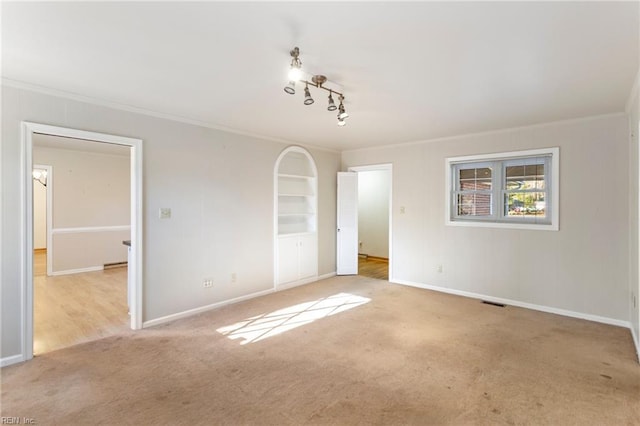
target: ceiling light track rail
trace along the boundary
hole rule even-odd
[[[334,90],[323,86],[328,81],[327,77],[321,74],[312,75],[311,82],[303,78],[302,63],[299,56],[300,52],[299,47],[295,47],[289,52],[292,58],[288,78],[288,83],[284,89],[285,92],[292,95],[295,94],[295,88],[296,82],[304,83],[304,105],[310,105],[314,103],[309,90],[309,86],[329,91],[327,111],[338,111],[338,126],[344,126],[346,123],[345,119],[350,115],[345,111],[344,102],[345,97],[343,93]],[[333,98],[333,94],[338,95],[339,104],[337,107]]]
[[[315,75],[311,77],[311,82],[305,79],[301,79],[297,80],[298,82],[321,89],[336,95],[341,96],[344,98],[344,94],[333,89],[322,86],[328,80],[326,76],[322,75]]]

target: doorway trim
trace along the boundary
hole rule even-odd
[[[636,306],[640,303],[640,270],[638,276],[638,280],[635,284],[636,287],[634,291],[635,295],[634,298],[635,306],[631,310],[636,317],[631,319],[631,331],[635,346],[637,359],[640,363],[640,330],[634,330],[634,322],[640,325],[640,307]],[[640,146],[638,149],[637,165],[639,173],[638,174],[638,192],[636,195],[638,198],[638,206],[637,206],[639,214],[638,221],[638,245],[640,248]],[[637,125],[636,130],[636,145],[640,139],[640,120],[633,125]],[[637,267],[640,268],[640,254],[638,252]],[[637,96],[640,96],[640,90],[639,88]],[[640,70],[638,75],[640,79]]]
[[[46,219],[46,265],[47,269],[46,273],[48,277],[52,275],[52,260],[53,256],[52,243],[52,194],[53,178],[52,167],[51,165],[33,164],[32,169],[41,169],[46,170],[47,174],[46,187],[46,210],[45,215]]]
[[[392,163],[384,163],[382,164],[378,164],[362,166],[356,166],[348,167],[349,172],[379,171],[389,171],[389,233],[388,237],[389,251],[389,266],[388,270],[389,272],[388,281],[392,283],[394,279],[393,274],[393,238],[392,240],[393,227],[393,167]]]
[[[25,211],[21,228],[23,246],[22,263],[21,296],[22,320],[22,352],[23,360],[33,359],[34,316],[33,243],[33,193],[32,180],[33,158],[33,135],[38,133],[69,138],[127,146],[131,148],[130,165],[131,229],[131,259],[128,284],[132,289],[131,318],[130,329],[137,330],[142,328],[143,297],[142,280],[142,259],[143,255],[142,244],[143,239],[142,204],[142,170],[143,161],[142,140],[133,138],[55,126],[23,121],[21,125],[21,164],[23,180],[21,186],[21,203]]]

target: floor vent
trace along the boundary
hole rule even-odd
[[[104,264],[103,267],[105,269],[109,269],[128,266],[128,262],[124,261],[126,262],[120,262]]]
[[[501,307],[505,307],[505,305],[500,303],[488,301],[482,301],[482,303],[494,306]]]

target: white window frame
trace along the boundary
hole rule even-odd
[[[559,164],[560,160],[558,147],[540,149],[489,154],[445,158],[445,225],[450,226],[503,228],[559,231]],[[549,213],[548,218],[543,222],[535,222],[516,217],[510,217],[504,214],[504,196],[507,192],[504,186],[504,169],[511,160],[516,160],[545,157],[545,192],[546,208]],[[461,165],[476,163],[479,167],[492,162],[500,163],[500,167],[494,167],[492,173],[492,215],[479,217],[458,216],[455,207],[455,200],[457,192],[455,170],[459,169]]]

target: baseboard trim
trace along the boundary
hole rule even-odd
[[[640,339],[635,329],[631,326],[630,328],[631,330],[632,338],[634,342],[639,363],[640,363]]]
[[[580,319],[602,323],[631,329],[631,323],[627,321],[594,315],[534,304],[508,299],[495,297],[471,292],[430,285],[404,280],[395,280],[391,283],[410,286],[430,290],[466,297],[498,303],[549,313]]]
[[[143,322],[142,328],[148,328],[191,316],[202,313],[222,307],[269,294],[272,293],[285,290],[335,276],[335,271],[321,276],[316,276],[303,280],[262,291],[257,292],[231,299],[188,310]]]
[[[91,267],[75,269],[59,271],[55,271],[50,274],[53,276],[68,275],[73,274],[89,272],[100,271],[104,270],[104,266],[94,266],[92,267]]]
[[[336,276],[336,271],[332,272],[318,276],[318,281],[321,280],[327,279]]]
[[[21,354],[17,355],[15,355],[7,357],[1,358],[0,361],[0,367],[3,367],[19,363],[25,361],[25,357]]]
[[[311,277],[300,280],[293,282],[282,284],[275,286],[275,291],[280,291],[300,286],[308,284],[319,280],[319,278],[316,274],[316,276]]]
[[[257,292],[231,299],[188,310],[143,322],[142,327],[146,328],[155,326],[202,313],[228,305],[233,304],[257,297],[263,296],[274,292],[273,288],[263,291]]]

